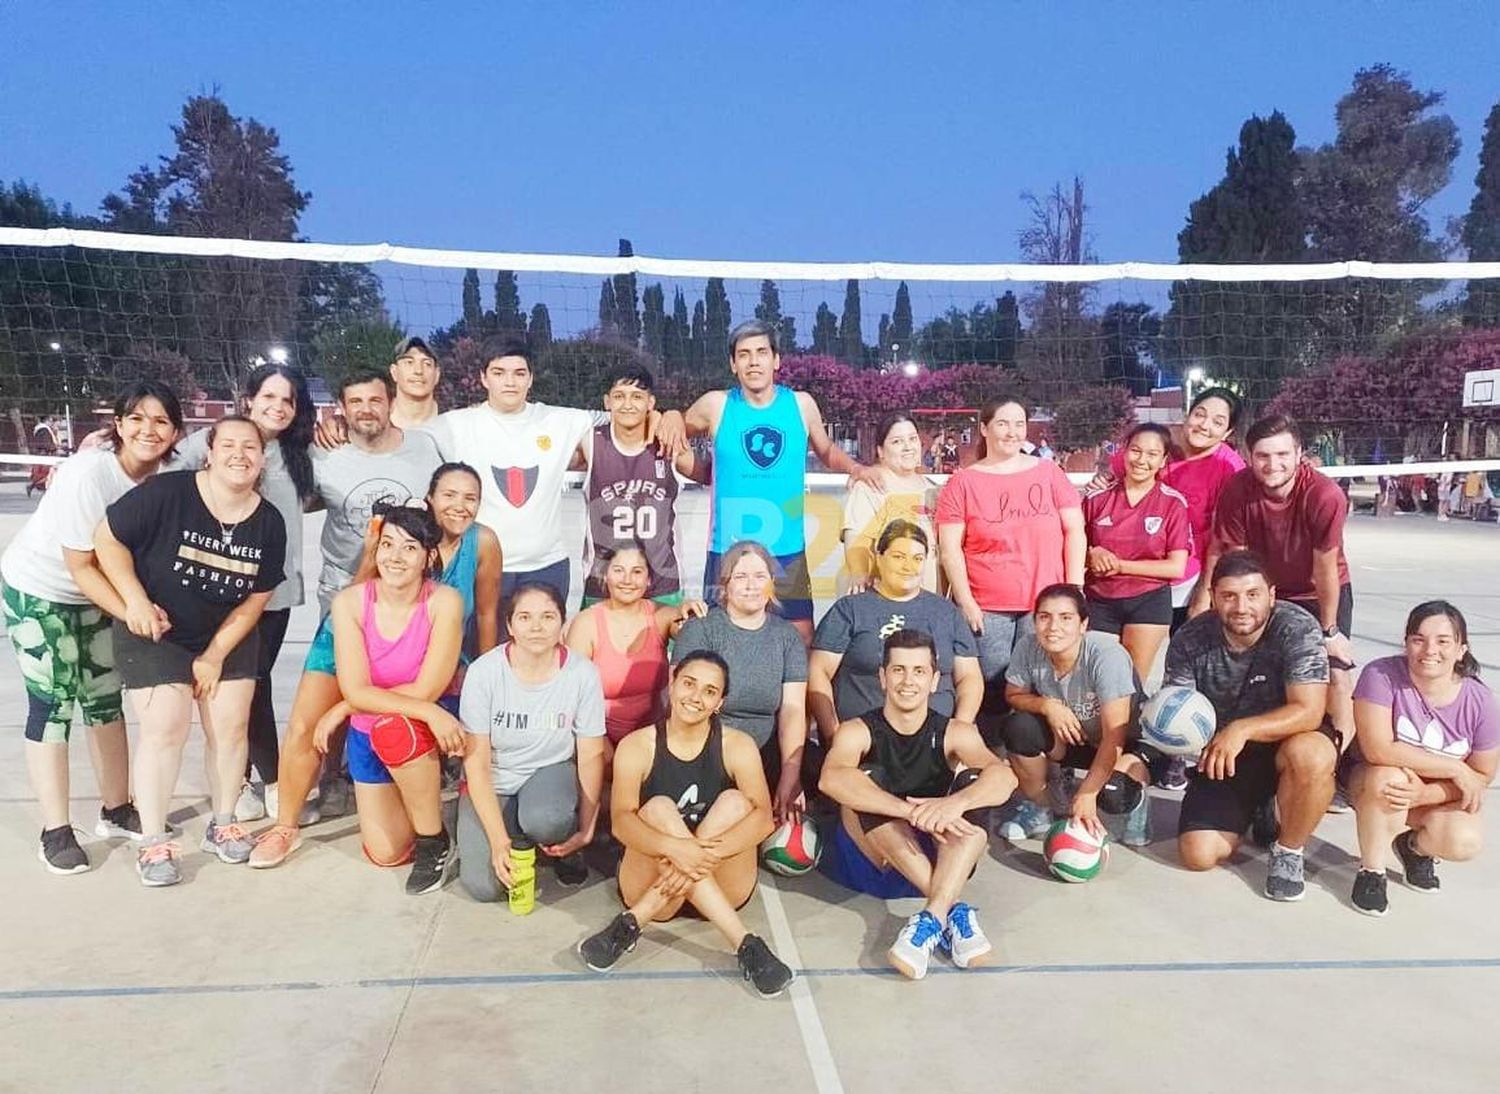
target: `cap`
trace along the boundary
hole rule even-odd
[[[437,360],[437,355],[423,338],[416,336],[408,336],[397,343],[393,352],[393,359],[398,359],[413,349],[420,350],[435,361]]]

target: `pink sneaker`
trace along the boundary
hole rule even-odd
[[[299,828],[277,825],[262,834],[257,840],[248,860],[250,867],[260,869],[277,867],[300,846],[302,839]]]

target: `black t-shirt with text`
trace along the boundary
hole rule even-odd
[[[106,518],[114,537],[132,552],[137,576],[151,600],[165,610],[172,626],[164,640],[200,654],[229,613],[252,594],[272,591],[282,580],[287,535],[282,517],[272,504],[262,500],[249,517],[232,526],[221,525],[208,509],[198,489],[195,471],[160,473],[125,494],[108,508]]]

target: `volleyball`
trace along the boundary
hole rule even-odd
[[[1049,870],[1056,877],[1066,882],[1079,883],[1090,880],[1099,874],[1107,863],[1109,856],[1107,839],[1094,838],[1083,826],[1065,818],[1057,821],[1048,829],[1043,841],[1043,855]]]
[[[821,853],[821,841],[814,822],[805,816],[801,821],[789,821],[779,826],[761,846],[762,861],[766,868],[783,876],[800,876],[817,866]]]
[[[1139,722],[1142,740],[1166,755],[1195,758],[1203,751],[1216,731],[1216,713],[1210,701],[1198,691],[1184,686],[1166,686],[1156,692],[1142,707]]]

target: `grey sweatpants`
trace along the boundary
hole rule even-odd
[[[560,844],[577,831],[578,783],[576,764],[571,760],[538,769],[513,796],[496,795],[512,843],[521,846]],[[460,884],[476,901],[499,902],[506,894],[491,864],[491,847],[469,796],[464,794],[459,801],[457,827]]]

